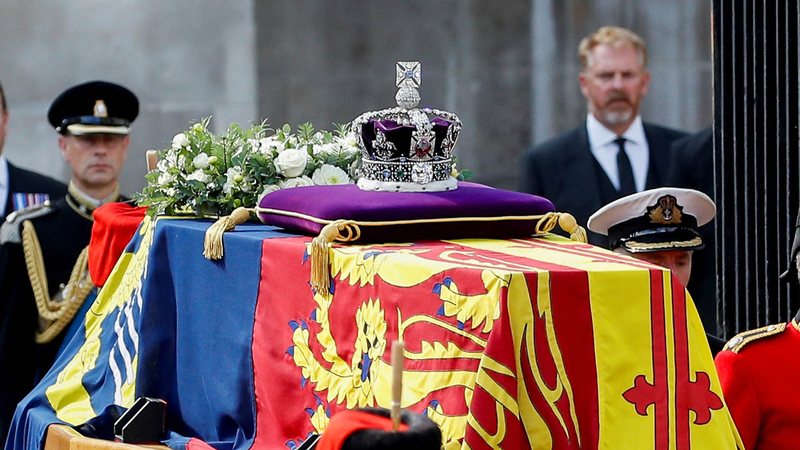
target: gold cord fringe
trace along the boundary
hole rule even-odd
[[[228,216],[221,217],[209,227],[205,234],[203,255],[206,259],[213,260],[217,260],[222,259],[224,255],[223,240],[223,235],[226,231],[230,231],[237,225],[245,223],[250,217],[253,208],[238,207]]]
[[[571,239],[579,242],[586,243],[588,242],[587,234],[584,228],[578,225],[576,220],[570,213],[551,212],[544,215],[537,223],[535,229],[536,234],[540,234],[547,233],[553,230],[557,224],[561,229],[570,234]]]
[[[335,241],[343,242],[354,241],[360,238],[361,232],[359,227],[356,222],[345,220],[337,220],[323,227],[319,235],[312,240],[311,245],[311,275],[310,282],[313,289],[322,294],[327,294],[330,288],[330,281],[329,268],[331,244]]]
[[[36,331],[35,341],[41,344],[49,342],[59,335],[72,320],[94,286],[88,274],[88,246],[81,251],[72,270],[70,278],[67,284],[62,290],[63,297],[54,301],[50,297],[47,286],[47,279],[40,244],[33,225],[29,220],[22,223],[22,238],[23,250],[27,269],[37,309],[44,329]]]

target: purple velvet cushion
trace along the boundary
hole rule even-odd
[[[304,234],[317,235],[328,222],[341,219],[363,222],[379,222],[447,218],[465,218],[454,222],[387,225],[373,226],[360,224],[361,242],[402,242],[431,239],[479,238],[505,238],[529,236],[534,234],[537,218],[515,219],[511,217],[535,216],[554,211],[554,206],[549,200],[535,195],[497,189],[474,183],[460,182],[457,190],[438,192],[381,192],[360,190],[356,185],[311,186],[283,189],[267,194],[260,200],[257,212],[259,219],[264,223]],[[305,218],[295,217],[279,212],[271,212],[264,209],[303,214]],[[470,220],[469,217],[492,218],[492,220]]]

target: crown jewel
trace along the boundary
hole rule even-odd
[[[358,138],[358,143],[362,153],[361,174],[358,185],[361,189],[385,191],[440,191],[456,189],[458,182],[452,177],[453,151],[462,123],[454,113],[428,108],[416,108],[420,101],[421,68],[419,62],[397,62],[396,67],[396,85],[398,89],[395,97],[398,107],[363,113],[351,122],[351,128]]]

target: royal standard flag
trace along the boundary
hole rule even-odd
[[[331,291],[315,292],[309,284],[308,238],[260,225],[243,225],[224,235],[225,259],[210,262],[201,257],[207,221],[160,219],[154,225],[146,221],[85,317],[85,324],[43,382],[19,406],[7,448],[39,448],[49,423],[82,424],[113,404],[128,407],[141,395],[167,400],[167,443],[174,448],[211,447],[219,449],[295,449],[309,434],[323,432],[332,414],[346,408],[390,405],[391,380],[390,343],[397,338],[405,342],[403,407],[427,414],[442,427],[445,449],[531,448],[536,449],[737,449],[738,437],[722,396],[702,326],[689,296],[666,270],[628,257],[553,236],[511,240],[478,239],[335,247],[330,252]]]

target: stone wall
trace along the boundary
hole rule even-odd
[[[144,149],[166,147],[173,135],[191,123],[211,114],[217,131],[233,121],[244,123],[265,118],[274,126],[309,121],[322,128],[349,121],[363,111],[394,105],[394,61],[419,60],[422,64],[422,104],[456,112],[465,124],[457,150],[460,165],[475,171],[479,182],[510,189],[517,188],[519,153],[531,145],[576,125],[586,112],[577,84],[576,46],[582,36],[604,24],[625,25],[640,33],[649,43],[653,82],[642,112],[646,119],[692,131],[709,124],[712,117],[709,4],[688,0],[663,1],[603,0],[518,0],[499,3],[473,0],[406,1],[304,0],[283,1],[143,0],[74,0],[68,3],[45,0],[5,0],[0,7],[0,78],[7,92],[11,114],[10,132],[5,151],[11,161],[65,179],[69,173],[57,152],[56,136],[45,117],[50,101],[67,86],[92,79],[107,79],[127,85],[142,99],[142,113],[134,128],[128,164],[123,178],[123,192],[132,193],[143,186]]]
[[[7,0],[0,5],[0,77],[8,99],[10,113],[9,134],[4,151],[10,161],[64,180],[69,179],[69,169],[63,162],[57,148],[57,135],[47,121],[46,114],[51,101],[67,87],[89,80],[102,79],[123,84],[135,92],[140,100],[140,115],[134,124],[128,158],[122,180],[122,191],[127,194],[140,190],[144,183],[145,149],[166,147],[174,134],[209,114],[218,127],[233,121],[249,121],[256,116],[254,42],[255,35],[251,1],[121,0],[111,2],[100,0],[77,0],[66,2],[43,0]]]

